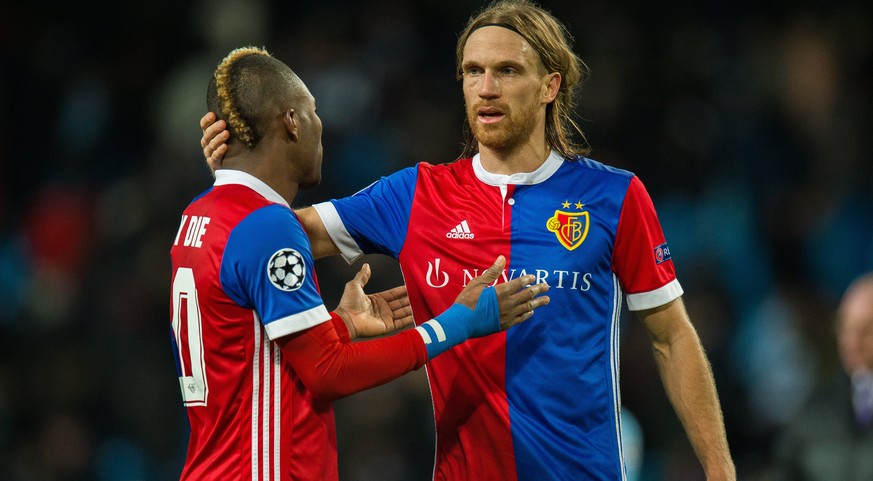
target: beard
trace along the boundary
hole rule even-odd
[[[477,111],[482,105],[478,104],[467,108],[467,120],[473,135],[478,142],[484,146],[494,150],[511,150],[528,141],[537,125],[538,106],[534,105],[529,107],[514,111],[505,106],[501,107],[505,118],[497,124],[484,124],[479,122]]]

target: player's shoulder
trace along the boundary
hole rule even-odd
[[[591,173],[601,174],[605,176],[614,177],[629,180],[635,176],[633,172],[621,168],[615,167],[585,156],[579,156],[574,159],[565,159],[565,163],[568,168],[577,170],[590,175]]]
[[[442,163],[420,162],[416,164],[415,168],[420,171],[426,171],[438,173],[446,172],[450,172],[472,168],[472,158],[460,158],[448,162]]]
[[[244,214],[259,209],[265,206],[276,203],[267,199],[249,187],[240,184],[215,185],[199,196],[194,202],[208,203],[215,209],[221,209],[222,212],[238,212]]]
[[[472,158],[461,158],[445,163],[435,163],[421,162],[416,165],[416,170],[419,176],[423,176],[435,178],[444,178],[448,177],[459,178],[466,178],[473,175],[473,169]]]
[[[297,246],[308,248],[308,242],[305,230],[294,212],[287,205],[271,203],[250,211],[232,227],[228,243],[237,246],[241,246],[245,249],[254,249],[255,246],[280,244],[290,242]]]
[[[240,222],[240,224],[245,224],[252,228],[259,229],[263,229],[263,232],[276,229],[286,229],[290,228],[294,230],[302,229],[302,226],[296,214],[286,205],[274,203],[267,203],[251,210]]]
[[[209,217],[213,222],[218,222],[226,226],[234,225],[254,211],[270,203],[249,189],[238,185],[227,185],[223,186],[212,186],[193,199],[185,209],[183,214]]]
[[[422,180],[432,180],[438,182],[442,179],[449,181],[447,177],[463,178],[472,175],[472,164],[471,159],[461,159],[442,164],[432,163],[423,161],[397,171],[389,175],[381,177],[373,183],[356,193],[356,195],[380,189],[396,189],[403,186],[416,188]]]

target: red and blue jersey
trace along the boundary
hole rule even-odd
[[[188,452],[181,480],[219,479],[240,481],[305,480],[334,480],[338,478],[335,428],[331,403],[315,399],[283,357],[275,340],[332,319],[319,294],[309,240],[295,214],[280,195],[256,178],[240,171],[218,170],[214,186],[187,207],[171,251],[173,273],[171,307],[174,348],[183,400],[187,410],[191,429]]]
[[[651,201],[640,180],[631,173],[583,157],[569,162],[554,153],[535,172],[500,176],[485,171],[477,156],[443,165],[420,164],[385,177],[355,195],[315,206],[333,240],[349,261],[364,253],[382,253],[398,258],[417,324],[425,322],[449,307],[466,283],[483,272],[501,253],[509,260],[502,281],[533,273],[539,282],[548,282],[551,301],[526,322],[503,333],[468,341],[428,362],[427,369],[433,401],[437,436],[434,480],[615,480],[624,478],[619,413],[619,319],[624,294],[631,311],[664,305],[682,295],[667,245]]]

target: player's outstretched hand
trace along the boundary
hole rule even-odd
[[[401,286],[374,294],[367,295],[364,291],[364,287],[371,277],[371,270],[369,265],[365,263],[353,279],[346,283],[343,294],[338,306],[334,311],[343,318],[349,331],[350,338],[371,337],[387,334],[412,324],[413,318],[406,287]]]
[[[230,136],[225,121],[221,120],[216,121],[217,117],[213,112],[209,112],[200,119],[200,126],[203,132],[201,140],[204,156],[209,167],[212,172],[221,168],[223,157],[227,150],[227,142]]]
[[[500,329],[503,330],[529,319],[537,308],[547,305],[550,300],[548,296],[539,296],[548,290],[548,284],[542,283],[531,285],[537,278],[532,275],[526,275],[494,286],[500,314]],[[502,274],[506,263],[505,257],[501,255],[496,259],[495,263],[481,275],[471,280],[457,298],[455,302],[474,310],[482,292],[485,288],[494,284]]]

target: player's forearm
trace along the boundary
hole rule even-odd
[[[691,443],[704,468],[708,480],[736,480],[736,474],[727,443],[723,417],[711,369],[695,330],[689,323],[681,332],[675,333],[669,341],[654,343],[655,358],[668,396],[684,427]]]
[[[340,250],[334,243],[327,231],[321,218],[313,207],[306,207],[306,208],[295,210],[295,212],[309,238],[313,255],[316,259],[340,254]]]
[[[332,322],[326,322],[279,341],[284,356],[308,389],[316,398],[330,401],[386,383],[422,366],[427,361],[427,352],[419,334],[413,330],[403,332],[388,337],[356,343],[345,342],[340,339]]]
[[[335,312],[331,314],[331,320],[278,340],[283,354],[310,392],[319,399],[334,400],[385,383],[421,366],[427,361],[472,337],[478,337],[498,332],[501,328],[501,316],[500,303],[494,287],[475,287],[472,281],[459,298],[469,289],[480,290],[474,309],[457,302],[441,314],[413,329],[383,338],[356,343],[349,342],[349,335],[341,315]],[[505,284],[510,286],[523,280],[533,281],[522,277]],[[499,271],[494,271],[492,279],[496,279]]]

